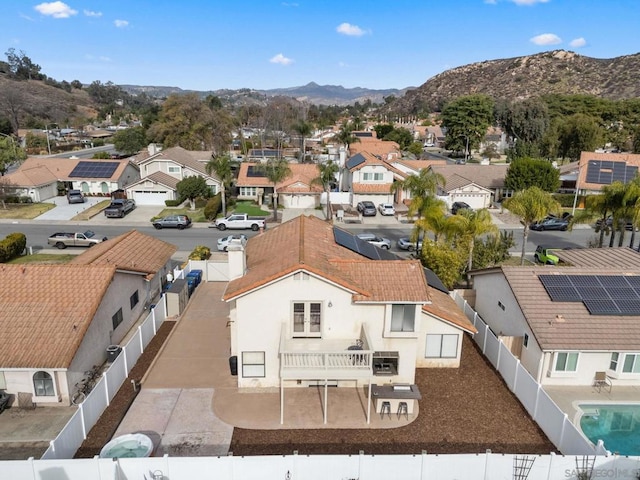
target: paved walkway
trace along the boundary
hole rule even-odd
[[[372,410],[371,423],[366,424],[367,400],[365,389],[353,388],[330,388],[327,400],[328,423],[324,424],[323,407],[324,389],[315,387],[285,389],[285,422],[280,425],[280,394],[278,389],[253,389],[249,392],[237,389],[237,377],[231,375],[229,365],[230,347],[229,306],[221,300],[226,284],[218,281],[200,284],[160,353],[142,381],[142,389],[116,432],[116,436],[127,433],[144,432],[158,439],[158,452],[184,456],[227,455],[234,427],[250,429],[331,428],[396,428],[410,423],[415,417],[383,419]]]

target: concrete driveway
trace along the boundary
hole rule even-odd
[[[85,210],[106,199],[103,197],[85,197],[86,201],[83,203],[69,204],[66,197],[58,196],[43,201],[43,203],[49,203],[57,206],[34,219],[40,221],[65,220],[71,220],[71,219]]]

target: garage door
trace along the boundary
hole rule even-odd
[[[133,196],[135,201],[137,205],[165,205],[165,200],[171,199],[168,191],[141,191],[135,190]]]

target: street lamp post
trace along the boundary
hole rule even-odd
[[[572,216],[575,216],[575,212],[577,204],[577,200],[579,191],[579,182],[581,171],[582,168],[584,164],[583,165],[579,165],[576,180],[575,191],[573,205],[572,212]]]

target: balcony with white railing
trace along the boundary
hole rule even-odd
[[[373,371],[373,351],[370,347],[369,338],[364,327],[361,331],[360,338],[338,339],[324,340],[320,338],[287,338],[286,328],[283,324],[280,342],[280,375],[282,379],[329,379],[333,380],[370,378]]]

